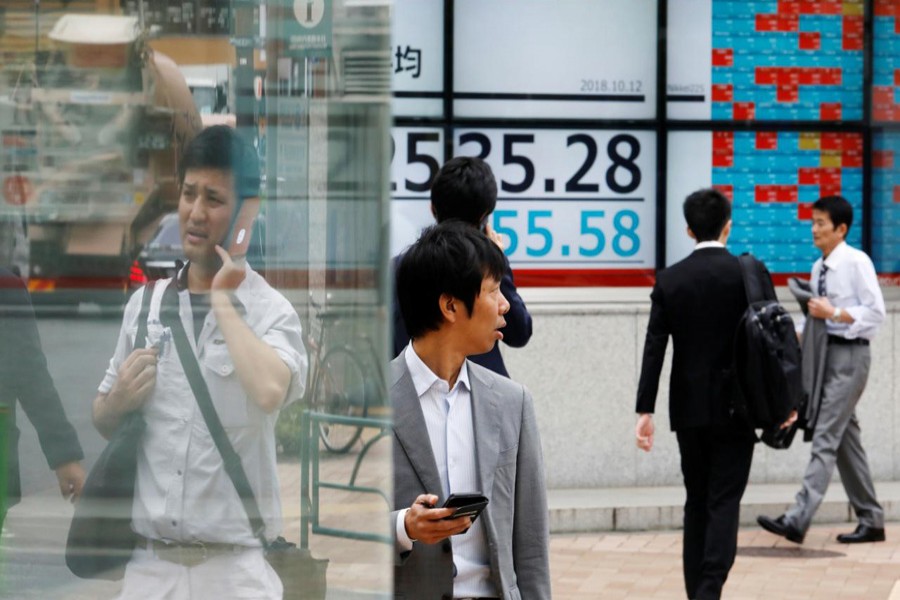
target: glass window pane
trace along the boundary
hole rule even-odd
[[[649,0],[634,0],[627,2],[594,2],[582,0],[545,1],[497,0],[488,3],[477,0],[457,0],[454,6],[454,113],[462,117],[598,118],[652,118],[655,114],[656,90],[656,3]]]
[[[862,1],[837,3],[736,2],[728,0],[670,0],[668,11],[668,112],[670,119],[851,121],[862,119],[863,34],[863,5]]]
[[[191,584],[216,597],[230,598],[236,588],[267,590],[280,599],[281,575],[265,567],[262,550],[279,536],[312,552],[329,597],[387,598],[391,595],[390,466],[389,412],[386,407],[389,144],[391,64],[389,3],[341,0],[197,2],[97,2],[91,0],[50,7],[19,3],[0,9],[0,279],[0,466],[1,506],[18,501],[8,516],[4,511],[0,597],[113,597],[124,587],[142,587],[134,563],[123,581],[80,579],[67,568],[64,556],[71,512],[59,494],[71,495],[125,421],[140,415],[144,430],[127,438],[137,446],[135,497],[111,500],[98,515],[122,514],[126,529],[141,536],[125,540],[125,559],[151,561],[175,596],[189,597]],[[193,360],[260,512],[263,530],[239,498],[211,426],[196,408],[204,395],[187,381]],[[292,596],[316,597],[319,580],[309,573]],[[129,385],[139,372],[147,378],[141,392]],[[202,563],[207,579],[182,567]],[[146,296],[150,313],[140,313]]]
[[[820,196],[837,194],[845,196],[859,215],[862,207],[862,136],[854,133],[819,132],[773,132],[718,131],[714,132],[674,132],[669,134],[669,169],[667,217],[667,263],[671,264],[686,256],[694,245],[687,235],[681,209],[684,198],[694,190],[709,186],[716,187],[733,200],[733,228],[728,242],[732,253],[750,252],[765,263],[774,275],[806,274],[819,254],[811,239],[811,206]],[[858,248],[861,242],[861,228],[855,227],[849,233],[848,242]]]
[[[391,49],[393,69],[392,80],[393,98],[392,111],[394,116],[405,117],[435,117],[443,115],[444,67],[444,9],[442,0],[397,0],[393,7],[391,29],[392,40]]]
[[[640,285],[655,265],[655,136],[654,132],[627,130],[486,129],[480,130],[460,129],[454,133],[456,154],[483,156],[492,167],[498,183],[498,204],[492,218],[492,227],[506,239],[506,251],[520,285]]]
[[[391,173],[391,255],[397,255],[408,245],[416,240],[421,230],[434,222],[430,207],[430,192],[431,184],[440,166],[445,163],[444,151],[443,130],[431,128],[413,128],[393,127],[391,138],[392,150]]]
[[[879,274],[893,278],[892,284],[897,285],[896,277],[900,272],[900,238],[897,233],[900,229],[900,179],[897,174],[897,161],[900,157],[900,134],[893,132],[884,132],[873,136],[873,150],[872,163],[873,171],[872,222],[872,256],[875,267]]]
[[[872,91],[872,120],[892,122],[900,120],[900,104],[898,96],[898,81],[897,70],[900,65],[900,39],[897,28],[896,6],[891,2],[878,1],[874,3],[873,30],[873,68]]]

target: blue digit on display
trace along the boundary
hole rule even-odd
[[[507,217],[515,218],[519,212],[515,210],[495,210],[494,213],[493,229],[499,234],[508,236],[509,244],[505,251],[506,256],[512,255],[516,251],[518,243],[518,239],[516,231],[512,228],[503,226],[500,220]]]
[[[639,216],[635,211],[629,210],[622,210],[615,215],[613,220],[616,231],[612,244],[614,250],[619,256],[628,257],[635,255],[640,250],[640,239],[636,232],[639,222]],[[623,238],[629,241],[629,249],[624,249],[622,243]],[[629,222],[627,228],[623,223],[624,218],[628,218]]]
[[[537,218],[552,217],[552,211],[548,210],[536,210],[528,212],[528,235],[540,235],[544,240],[544,246],[534,249],[526,246],[526,253],[528,256],[539,257],[547,255],[552,247],[552,234],[550,230],[537,224]]]
[[[592,248],[579,247],[579,255],[587,257],[595,257],[602,253],[605,246],[605,237],[603,231],[597,227],[590,225],[590,219],[595,218],[601,218],[605,216],[605,211],[583,211],[581,214],[581,234],[595,236],[597,244]]]

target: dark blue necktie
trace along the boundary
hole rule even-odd
[[[818,294],[821,298],[827,296],[826,279],[826,273],[828,269],[827,265],[823,264],[818,277]]]

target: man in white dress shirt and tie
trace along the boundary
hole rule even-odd
[[[395,597],[412,599],[491,598],[541,600],[551,598],[548,554],[549,528],[541,449],[531,395],[523,386],[471,362],[465,357],[490,350],[502,336],[508,304],[499,287],[507,264],[499,247],[478,230],[464,223],[450,221],[431,227],[405,253],[396,272],[399,306],[412,341],[391,364],[390,393],[394,418],[393,466],[394,506],[391,523],[395,533]],[[454,510],[440,507],[450,494],[481,492],[490,502],[474,523],[470,517],[446,519]]]
[[[810,523],[824,496],[836,465],[859,522],[855,532],[837,535],[837,541],[843,543],[877,542],[885,539],[883,510],[876,498],[866,454],[861,444],[860,427],[854,410],[865,388],[871,361],[869,345],[885,317],[885,305],[872,261],[865,253],[848,245],[845,240],[853,219],[853,209],[845,198],[838,196],[820,198],[813,206],[813,242],[824,255],[813,264],[810,283],[818,296],[808,302],[809,317],[826,320],[828,342],[820,405],[812,441],[811,458],[794,505],[784,514],[774,519],[764,516],[758,516],[758,523],[765,529],[796,543],[802,543]]]

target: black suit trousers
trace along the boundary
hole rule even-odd
[[[687,598],[703,600],[720,598],[722,589],[736,555],[740,502],[748,482],[755,440],[750,431],[728,426],[688,428],[676,431],[680,450],[682,471],[687,494],[684,511],[683,566]]]

